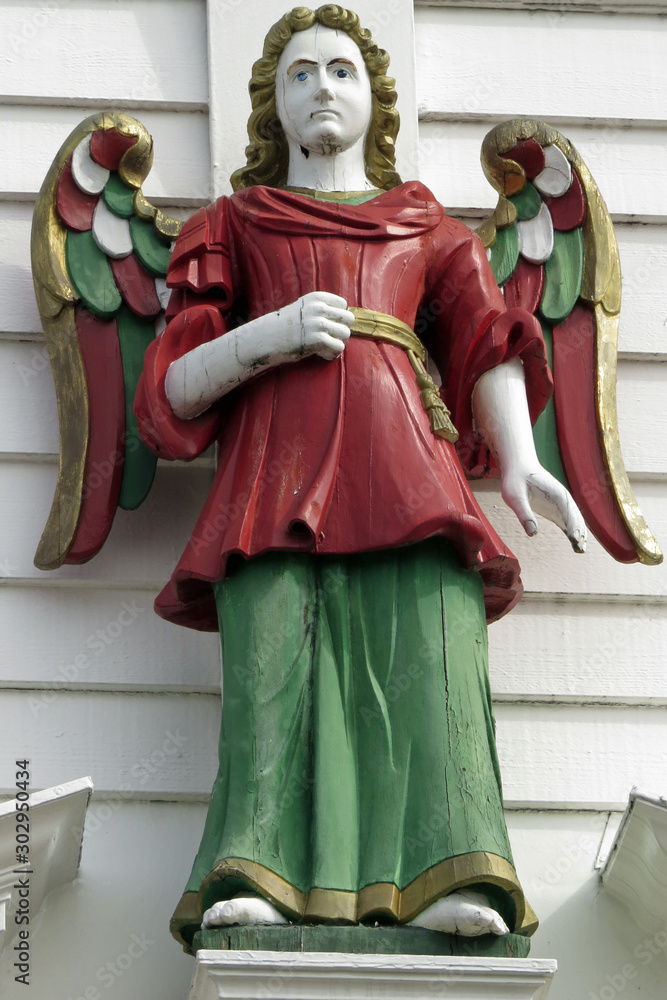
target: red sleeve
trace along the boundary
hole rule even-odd
[[[226,333],[228,314],[234,303],[234,284],[228,241],[226,237],[226,199],[221,199],[213,205],[200,210],[184,225],[173,251],[166,282],[173,290],[166,314],[169,321],[164,331],[149,345],[135,396],[134,411],[142,438],[160,458],[191,460],[206,450],[219,434],[221,419],[219,406],[214,406],[198,417],[184,421],[175,415],[167,399],[164,386],[167,370],[172,362],[197,347]]]
[[[437,251],[432,265],[416,332],[422,337],[442,376],[442,394],[459,434],[457,452],[467,474],[474,474],[481,442],[474,429],[472,409],[472,393],[477,380],[486,372],[517,357],[523,361],[530,417],[534,423],[552,394],[553,384],[547,361],[546,350],[540,325],[535,316],[520,308],[506,309],[502,294],[497,285],[480,239],[462,223],[446,218],[439,228]]]

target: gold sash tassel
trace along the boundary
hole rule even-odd
[[[431,429],[434,434],[452,443],[458,441],[458,433],[451,419],[450,412],[441,398],[437,386],[425,368],[426,351],[420,339],[408,325],[392,316],[359,307],[353,307],[349,310],[355,314],[355,321],[351,328],[351,334],[390,343],[405,349],[415,374],[423,408],[428,415]]]

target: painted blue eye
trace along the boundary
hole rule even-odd
[[[297,80],[302,82],[306,80],[308,76],[307,72],[302,70],[296,74],[296,78]]]
[[[336,75],[340,78],[344,78],[349,76],[349,72],[345,69],[341,69],[336,70]]]

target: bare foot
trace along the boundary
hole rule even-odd
[[[428,907],[412,920],[408,922],[408,926],[413,926],[466,936],[478,936],[489,933],[500,935],[509,934],[509,929],[498,912],[491,907],[487,898],[482,893],[460,890],[440,899]]]
[[[204,913],[202,925],[202,929],[218,926],[227,926],[235,924],[248,925],[265,925],[288,924],[287,920],[273,905],[263,898],[246,894],[240,894],[230,900],[224,900],[216,903]]]

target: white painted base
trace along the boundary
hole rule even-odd
[[[664,932],[667,921],[667,797],[652,794],[634,787],[630,793],[629,802],[601,877],[607,891],[615,898],[626,904],[639,927],[643,930],[653,934]]]
[[[555,961],[547,960],[391,955],[378,956],[324,953],[269,952],[265,951],[243,952],[200,950],[196,957],[196,967],[188,1000],[258,1000],[269,997],[273,1000],[353,1000],[423,1000],[424,996],[438,1000],[544,1000],[557,967]]]
[[[90,777],[86,777],[30,794],[28,800],[29,854],[21,853],[20,857],[29,859],[27,864],[17,862],[17,832],[25,834],[26,824],[17,827],[16,816],[17,801],[13,799],[0,804],[0,951],[12,941],[18,928],[15,917],[19,909],[19,891],[26,897],[22,926],[27,926],[26,915],[32,923],[48,892],[73,879],[79,866],[85,816],[93,785]]]

